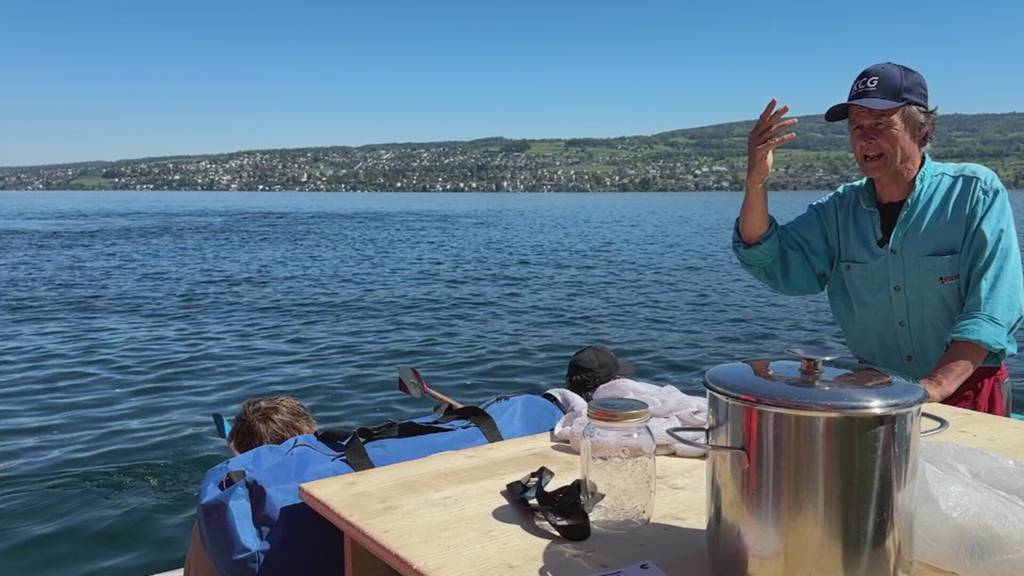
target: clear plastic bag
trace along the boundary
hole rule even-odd
[[[1019,461],[960,445],[934,442],[923,442],[920,446],[918,481],[914,497],[914,560],[965,576],[1018,576],[1024,573],[1024,461]]]

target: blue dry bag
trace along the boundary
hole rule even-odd
[[[198,525],[205,551],[218,571],[224,576],[247,575],[266,576],[292,574],[336,576],[344,571],[340,531],[299,499],[298,484],[367,468],[415,459],[439,452],[460,449],[551,430],[563,414],[561,408],[547,398],[530,394],[498,398],[480,408],[469,406],[404,422],[390,422],[374,428],[361,428],[350,434],[331,431],[299,436],[277,445],[264,445],[227,460],[206,472],[199,490]]]

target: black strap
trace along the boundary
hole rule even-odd
[[[551,470],[543,466],[521,479],[507,484],[506,487],[514,502],[521,506],[540,513],[562,538],[575,541],[585,540],[592,534],[588,514],[583,505],[582,480],[576,479],[570,484],[548,492],[545,487],[555,475]]]
[[[458,409],[449,409],[440,417],[431,422],[401,421],[402,422],[390,421],[371,428],[363,427],[358,428],[349,436],[344,448],[344,455],[347,462],[355,472],[375,467],[365,448],[365,444],[372,441],[389,438],[405,438],[429,434],[452,431],[451,429],[435,425],[460,420],[467,420],[481,430],[488,442],[500,442],[503,438],[493,418],[484,410],[475,406],[464,406]],[[331,429],[317,435],[322,442],[335,436]]]
[[[314,435],[317,439],[326,444],[343,444],[351,436],[358,431],[363,439],[367,441],[385,438],[408,437],[444,431],[449,429],[416,422],[399,422],[390,420],[381,424],[371,427],[362,427],[355,429],[334,428],[318,430]]]
[[[365,448],[364,443],[360,438],[358,433],[352,434],[345,446],[344,452],[346,461],[354,471],[360,471],[372,468],[374,465]]]
[[[344,455],[347,462],[354,471],[360,471],[375,467],[365,448],[365,443],[386,438],[403,438],[448,431],[449,429],[416,422],[388,422],[372,428],[361,427],[357,429],[349,436],[344,448]]]
[[[326,444],[343,444],[346,439],[351,436],[354,431],[349,429],[335,428],[328,429],[318,430],[315,433],[315,437],[320,441]]]
[[[480,407],[467,405],[457,409],[448,408],[442,416],[435,421],[435,423],[445,423],[457,420],[464,419],[475,425],[483,434],[489,443],[502,441],[503,437],[498,427],[489,413]]]

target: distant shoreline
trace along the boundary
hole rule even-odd
[[[747,121],[633,137],[526,140],[491,138],[460,142],[412,143],[247,151],[224,154],[0,168],[0,190],[132,190],[393,192],[673,192],[742,190],[746,163],[746,134],[753,122]],[[935,143],[930,152],[937,160],[981,163],[996,171],[1008,188],[1024,188],[1024,113],[940,115]],[[849,151],[845,124],[826,124],[820,116],[801,116],[796,140],[778,151],[770,186],[777,190],[828,190],[860,177]]]

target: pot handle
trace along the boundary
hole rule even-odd
[[[946,430],[950,427],[949,421],[943,418],[923,411],[920,416],[924,419],[930,419],[938,424],[936,427],[923,431],[919,434],[922,438],[934,435],[942,432]]]
[[[666,433],[678,442],[690,447],[704,450],[708,452],[712,452],[716,451],[730,453],[739,457],[741,468],[746,469],[749,465],[749,457],[744,449],[736,447],[708,444],[706,440],[708,431],[705,427],[673,427],[667,429]],[[705,436],[705,442],[700,442],[689,440],[676,434],[682,432],[702,432]]]

